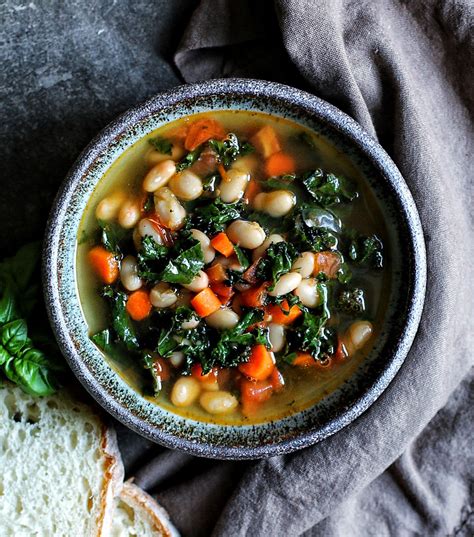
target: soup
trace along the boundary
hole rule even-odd
[[[370,350],[380,331],[390,289],[390,276],[384,265],[385,222],[372,192],[354,164],[323,137],[292,121],[262,113],[242,111],[221,111],[185,117],[158,129],[127,150],[104,176],[87,206],[78,235],[77,264],[79,295],[92,340],[122,377],[144,396],[171,411],[199,420],[228,424],[256,423],[284,417],[316,403],[348,379]]]

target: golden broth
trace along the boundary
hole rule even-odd
[[[77,277],[79,294],[83,312],[91,335],[108,326],[108,307],[98,293],[99,282],[89,266],[86,256],[91,244],[86,240],[98,230],[95,212],[98,203],[107,195],[119,189],[132,193],[140,192],[143,178],[148,169],[147,156],[150,150],[149,140],[158,135],[166,137],[167,133],[202,115],[218,120],[228,132],[234,132],[237,136],[247,138],[263,125],[271,125],[281,138],[283,147],[297,157],[298,173],[316,167],[350,178],[357,186],[359,197],[351,203],[333,210],[341,219],[345,227],[353,227],[363,234],[376,233],[386,244],[387,238],[383,216],[374,195],[361,174],[348,157],[322,136],[286,119],[258,112],[236,111],[218,111],[210,113],[199,114],[172,122],[151,133],[137,142],[117,159],[98,184],[85,210],[78,233],[77,260]],[[148,372],[139,363],[125,356],[119,359],[109,356],[103,356],[129,385],[155,403],[175,413],[203,421],[228,424],[242,424],[257,423],[277,419],[310,407],[335,390],[351,376],[370,351],[379,334],[386,308],[391,284],[390,271],[385,268],[381,271],[367,273],[355,270],[352,284],[362,285],[365,292],[367,309],[364,316],[370,318],[374,327],[374,334],[369,344],[349,359],[327,370],[286,366],[282,369],[285,379],[285,390],[275,394],[250,417],[243,416],[238,409],[231,414],[220,416],[211,416],[196,403],[186,408],[178,408],[171,404],[169,397],[170,387],[166,381],[159,397],[153,397],[146,394],[149,385]],[[296,137],[304,131],[310,134],[316,147],[314,151],[304,147]],[[342,328],[350,322],[346,315],[339,315]]]

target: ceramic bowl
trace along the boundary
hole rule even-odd
[[[117,419],[140,434],[167,447],[180,449],[204,457],[235,459],[258,458],[287,453],[313,444],[335,433],[355,419],[371,405],[387,387],[404,361],[415,335],[423,307],[426,276],[426,262],[422,229],[414,202],[405,182],[395,165],[380,145],[353,120],[335,107],[312,95],[284,85],[249,79],[226,79],[179,87],[156,96],[122,115],[101,132],[82,153],[72,168],[55,200],[48,224],[44,249],[44,286],[50,320],[63,353],[78,379],[101,405]],[[205,423],[182,417],[159,407],[136,392],[115,372],[90,340],[77,293],[75,262],[77,230],[87,202],[99,180],[118,157],[141,137],[170,121],[189,114],[218,109],[240,109],[261,111],[289,118],[319,132],[348,155],[363,172],[384,208],[393,249],[393,273],[401,276],[394,282],[383,330],[369,356],[352,377],[333,393],[311,408],[282,419],[258,425],[230,426]]]

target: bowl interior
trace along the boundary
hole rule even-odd
[[[52,323],[62,350],[79,379],[98,401],[119,420],[143,435],[166,446],[180,448],[203,456],[223,458],[252,458],[273,455],[301,448],[334,433],[354,419],[376,399],[392,379],[406,356],[417,328],[424,298],[425,268],[423,237],[414,202],[396,167],[378,144],[353,121],[338,110],[313,96],[285,86],[249,80],[227,80],[192,86],[184,86],[166,94],[161,94],[117,119],[95,139],[78,159],[60,191],[50,218],[45,246],[45,272],[46,298]],[[256,425],[218,425],[185,418],[158,406],[135,391],[104,358],[88,337],[88,328],[82,312],[78,295],[75,264],[76,258],[77,231],[86,206],[99,181],[120,155],[145,135],[174,119],[200,112],[227,109],[260,111],[288,118],[317,132],[346,154],[365,177],[379,204],[385,218],[388,237],[388,260],[390,264],[391,286],[388,308],[382,331],[370,354],[347,381],[315,406],[278,420]]]

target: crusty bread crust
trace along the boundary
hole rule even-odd
[[[151,496],[133,483],[132,480],[128,480],[123,485],[120,495],[120,499],[134,510],[139,511],[149,520],[150,526],[156,534],[165,537],[179,537],[179,533],[170,521],[169,516],[165,509],[158,504]]]
[[[97,521],[98,537],[104,537],[110,534],[111,527],[114,508],[114,498],[120,494],[123,485],[124,475],[124,469],[120,452],[118,446],[115,430],[112,426],[108,427],[104,424],[102,428],[101,448],[104,454],[104,482],[101,492],[100,503],[101,507],[99,516]]]

